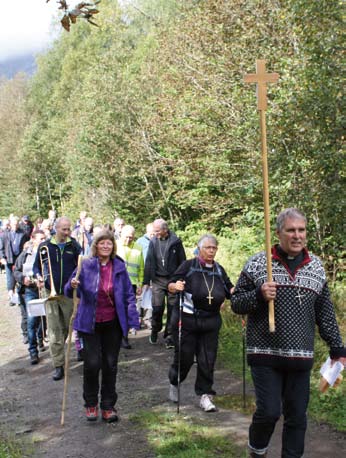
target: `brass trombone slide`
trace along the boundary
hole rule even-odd
[[[52,273],[51,262],[49,250],[47,245],[44,245],[40,248],[39,253],[41,266],[42,276],[44,280],[49,276],[50,282],[50,294],[48,298],[47,297],[48,300],[53,299],[58,295],[55,288],[54,281]],[[46,262],[48,272],[46,276],[45,274],[45,264]]]

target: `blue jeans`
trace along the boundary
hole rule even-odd
[[[6,264],[6,275],[7,291],[13,291],[16,283],[13,273],[13,271],[14,263],[12,264]]]
[[[256,393],[256,411],[253,416],[252,422],[249,432],[249,446],[254,451],[263,451],[268,448],[269,442],[277,421],[281,415],[281,406],[284,417],[284,421],[282,437],[282,458],[298,458],[303,457],[305,433],[307,425],[306,411],[308,406],[310,387],[310,370],[304,371],[287,371],[265,366],[252,366],[251,371]]]
[[[37,316],[33,317],[27,315],[27,327],[28,347],[30,355],[38,355],[38,350],[37,346],[38,344],[37,340],[42,342],[43,338],[43,334],[42,323],[41,317]],[[38,299],[38,291],[33,288],[25,288],[25,303],[27,304],[30,300],[34,299]]]

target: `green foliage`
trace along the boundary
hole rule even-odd
[[[229,458],[240,458],[245,456],[245,452],[234,444],[228,434],[224,436],[214,430],[213,428],[198,424],[198,420],[186,416],[180,417],[175,414],[165,414],[158,412],[139,412],[131,417],[131,420],[147,430],[149,442],[156,456],[162,458],[170,458],[173,456],[177,458],[211,458],[221,456]]]
[[[0,437],[0,458],[27,458],[32,456],[31,450],[31,446],[28,446],[28,444],[24,444],[17,439],[15,439],[12,437],[8,437],[1,434]]]
[[[97,20],[100,27],[93,27],[81,21],[59,38],[49,51],[38,59],[39,68],[31,83],[26,105],[27,127],[20,135],[9,126],[9,131],[22,147],[15,145],[20,161],[29,166],[22,168],[11,183],[11,189],[25,188],[25,202],[33,212],[45,214],[52,207],[75,218],[83,207],[99,221],[109,221],[116,211],[138,228],[159,216],[169,220],[172,227],[185,233],[193,226],[230,238],[237,228],[247,240],[244,255],[263,238],[262,205],[262,175],[260,162],[259,125],[254,86],[242,83],[244,74],[254,71],[256,58],[267,58],[267,68],[280,74],[279,82],[268,86],[269,105],[267,123],[272,217],[285,206],[300,206],[309,216],[309,245],[325,258],[333,280],[342,280],[345,274],[344,246],[346,198],[345,174],[346,166],[343,148],[342,71],[342,17],[339,0],[296,0],[263,2],[238,0],[218,1],[139,0],[121,5],[115,0],[103,0]],[[240,258],[229,270],[238,272],[242,262]],[[23,203],[15,201],[13,211],[21,210]],[[235,247],[227,250],[233,254]]]

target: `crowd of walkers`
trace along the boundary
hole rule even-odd
[[[276,230],[278,242],[272,249],[272,280],[268,281],[265,251],[254,255],[246,263],[234,287],[225,270],[215,259],[219,240],[212,234],[203,234],[198,241],[193,257],[187,260],[182,240],[171,230],[166,220],[158,219],[147,224],[145,234],[137,238],[134,227],[117,216],[112,224],[96,224],[86,211],[81,211],[76,225],[66,216],[58,217],[52,209],[46,219],[38,218],[34,224],[26,214],[20,219],[13,215],[2,222],[0,236],[0,261],[5,270],[9,305],[20,305],[22,317],[21,326],[24,343],[28,345],[30,364],[37,365],[48,344],[54,370],[52,378],[56,381],[64,378],[65,346],[74,304],[73,297],[78,297],[77,313],[73,325],[77,359],[83,362],[83,397],[87,421],[96,421],[100,415],[107,422],[118,421],[116,383],[119,349],[130,350],[133,343],[129,337],[144,328],[150,330],[149,341],[151,345],[165,344],[167,349],[174,349],[171,366],[167,369],[170,401],[180,402],[180,383],[184,382],[193,363],[197,364],[195,390],[201,409],[206,412],[215,412],[214,369],[217,355],[219,332],[222,325],[222,311],[228,298],[234,313],[247,316],[247,360],[250,367],[256,394],[256,408],[249,431],[249,453],[251,457],[265,457],[278,418],[283,414],[282,458],[297,458],[303,456],[310,374],[313,362],[315,325],[329,347],[331,360],[346,363],[346,351],[341,338],[329,292],[326,275],[320,259],[309,252],[306,246],[306,217],[299,209],[287,208],[278,215]],[[270,332],[268,325],[268,302],[275,300],[275,332]],[[33,305],[44,304],[41,317],[31,312]]]

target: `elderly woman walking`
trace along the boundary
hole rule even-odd
[[[98,404],[100,391],[100,404],[102,419],[108,422],[118,421],[117,411],[114,407],[117,400],[116,386],[117,366],[118,358],[122,337],[127,335],[129,328],[139,329],[139,318],[136,306],[136,300],[130,280],[124,263],[116,254],[116,244],[113,233],[106,231],[101,231],[95,237],[91,246],[91,257],[84,260],[82,266],[79,280],[75,280],[76,270],[72,275],[65,289],[65,294],[71,297],[74,288],[77,288],[80,301],[74,324],[74,328],[78,333],[83,348],[84,364],[83,396],[85,403],[87,421],[96,421],[98,417]],[[100,390],[99,375],[100,370],[102,374]]]
[[[212,235],[206,234],[198,241],[198,255],[192,259],[183,262],[173,275],[168,286],[170,293],[184,292],[181,328],[181,339],[179,339],[179,309],[177,305],[173,310],[171,322],[175,347],[174,360],[169,372],[170,387],[169,396],[171,401],[178,402],[178,371],[180,354],[180,382],[185,380],[196,356],[197,362],[197,374],[195,384],[195,392],[200,398],[200,407],[206,412],[216,411],[216,408],[212,401],[212,396],[215,392],[212,387],[213,383],[213,377],[218,345],[218,337],[222,322],[220,312],[220,308],[226,298],[230,298],[230,293],[233,286],[224,269],[214,260],[218,247],[217,239]]]

